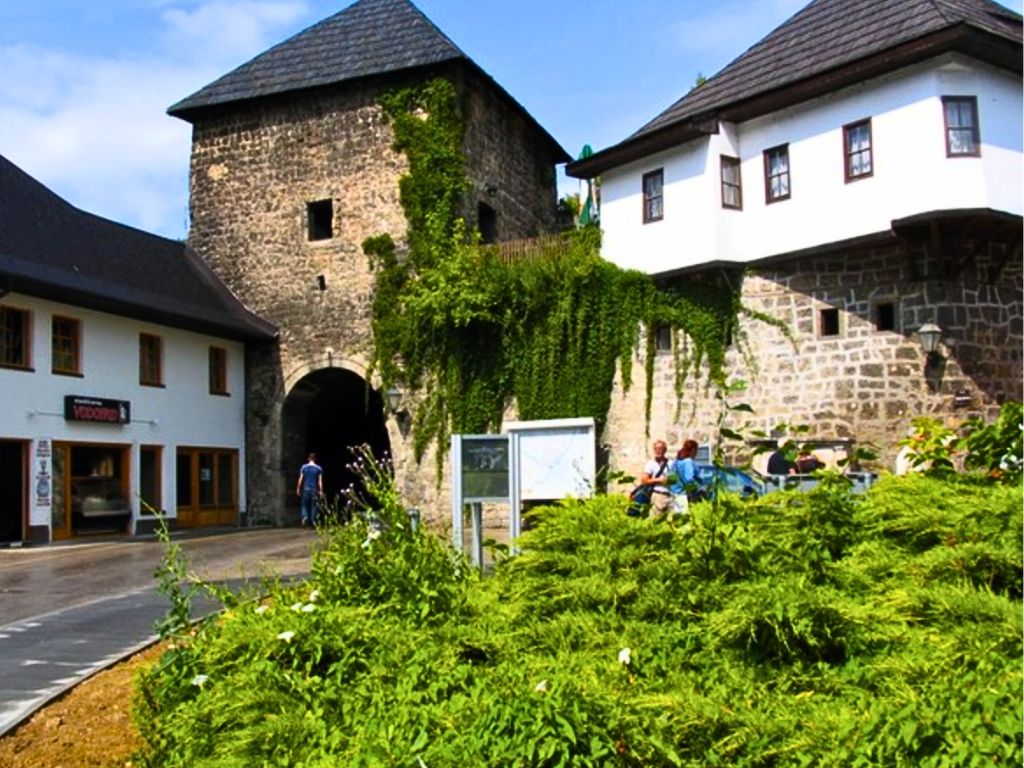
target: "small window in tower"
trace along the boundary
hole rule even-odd
[[[308,203],[307,207],[308,229],[308,240],[313,241],[327,240],[333,238],[333,202],[330,198]]]
[[[673,348],[672,339],[672,327],[668,325],[659,325],[654,328],[654,344],[656,353],[666,353],[671,352]]]
[[[483,202],[478,202],[478,225],[482,243],[487,244],[497,243],[497,223],[495,210],[489,205]]]
[[[883,302],[875,305],[875,326],[877,331],[892,331],[896,330],[896,305],[892,302]]]
[[[840,335],[840,325],[839,310],[834,308],[820,310],[819,336],[824,337],[832,337]]]

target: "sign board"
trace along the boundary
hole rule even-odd
[[[507,436],[461,436],[461,478],[462,498],[464,502],[508,502],[510,490],[510,444]]]
[[[594,420],[590,418],[543,420],[506,423],[502,430],[511,436],[518,465],[519,501],[551,501],[569,497],[586,498],[593,495],[596,481],[595,428]]]
[[[68,421],[80,421],[96,423],[126,424],[130,422],[130,401],[95,398],[73,395],[67,395],[64,399],[64,418]]]

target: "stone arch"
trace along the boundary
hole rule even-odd
[[[303,365],[288,375],[283,383],[284,394],[281,410],[281,448],[282,466],[293,468],[289,496],[291,506],[298,506],[294,494],[294,484],[298,469],[309,452],[315,452],[324,471],[324,490],[328,500],[334,500],[342,490],[352,484],[358,484],[358,477],[348,468],[355,456],[353,449],[357,446],[367,444],[376,458],[391,455],[390,439],[386,428],[383,397],[366,380],[362,371],[353,370],[356,365]]]

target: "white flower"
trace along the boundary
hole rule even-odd
[[[319,590],[315,589],[310,593],[309,598],[309,603],[313,603],[317,601],[320,595]]]
[[[256,614],[261,615],[265,613],[269,610],[269,606],[264,604],[258,606],[254,609]]]
[[[301,611],[303,607],[303,603],[299,602],[296,602],[290,606],[290,610],[297,612]]]
[[[537,692],[547,692],[547,680],[542,680],[535,686],[534,691]]]
[[[374,528],[368,532],[367,537],[370,540],[375,540],[380,537],[381,533],[380,529]]]
[[[316,610],[316,606],[311,603],[303,606],[301,610],[306,613],[310,613]]]
[[[618,655],[618,659],[619,663],[625,666],[629,666],[631,663],[631,650],[628,646],[619,651]]]
[[[284,631],[275,636],[280,640],[287,642],[290,642],[295,635],[295,631]]]
[[[208,681],[209,677],[204,674],[197,674],[191,681],[191,685],[201,687]]]

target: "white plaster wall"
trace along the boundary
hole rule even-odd
[[[236,342],[13,294],[3,297],[1,304],[30,311],[32,324],[31,357],[33,372],[0,368],[0,438],[32,441],[30,467],[34,467],[36,441],[42,439],[132,446],[129,485],[133,492],[138,488],[139,445],[162,445],[162,500],[169,517],[176,514],[175,464],[177,446],[231,448],[239,451],[239,508],[246,509],[244,479],[244,345]],[[81,324],[82,377],[51,374],[51,322],[54,314],[77,319]],[[66,394],[130,401],[132,422],[124,426],[64,421],[63,405]],[[143,331],[163,338],[163,387],[148,387],[139,385],[138,336]],[[208,347],[219,346],[228,350],[228,396],[210,395],[208,383]],[[29,496],[31,525],[49,525],[50,507],[36,508],[34,496]],[[133,515],[139,516],[138,496],[132,498]]]
[[[956,55],[949,55],[738,125],[723,124],[718,135],[699,139],[647,159],[606,172],[602,178],[602,221],[605,257],[622,266],[657,272],[718,260],[747,261],[889,230],[894,219],[939,209],[988,208],[1020,215],[1024,210],[1022,162],[1022,99],[1020,78]],[[946,158],[941,96],[977,96],[982,145],[981,158]],[[871,118],[874,175],[847,184],[844,179],[842,125]],[[763,150],[789,143],[791,182],[791,199],[769,204],[765,203]],[[658,167],[665,168],[665,220],[651,224],[642,224],[641,174]],[[740,156],[744,208],[741,212],[721,208],[719,154]]]

